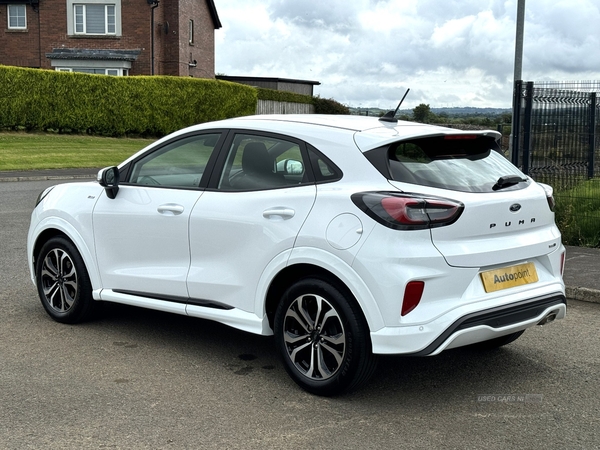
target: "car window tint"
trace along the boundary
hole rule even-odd
[[[342,178],[342,173],[339,168],[312,146],[310,145],[308,149],[314,174],[317,182],[337,181]]]
[[[134,184],[148,186],[183,187],[183,188],[198,187],[209,159],[221,134],[206,134],[186,137],[170,143],[135,162],[132,168],[129,183]]]
[[[485,137],[478,138],[452,139],[441,137],[436,137],[396,143],[387,150],[390,176],[392,180],[421,185],[467,192],[492,192],[494,186],[500,177],[513,175],[524,176],[521,172],[504,157],[493,149],[494,143],[493,139]]]
[[[225,164],[219,180],[219,189],[228,191],[249,190],[259,190],[295,186],[308,182],[304,153],[298,143],[278,138],[245,134],[237,134],[234,138],[229,149]]]

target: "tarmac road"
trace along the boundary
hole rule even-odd
[[[382,357],[376,374],[367,388],[340,398],[320,398],[304,393],[291,382],[276,356],[272,339],[247,334],[212,322],[106,303],[102,316],[93,322],[75,326],[56,324],[45,314],[28,275],[25,244],[30,212],[39,191],[57,181],[0,182],[0,391],[0,449],[46,448],[209,449],[301,449],[310,448],[349,449],[416,448],[431,449],[600,449],[600,394],[598,379],[600,371],[600,304],[571,300],[566,319],[527,331],[517,342],[497,351],[452,350],[430,358]]]

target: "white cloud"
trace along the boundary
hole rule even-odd
[[[407,88],[412,90],[402,107],[413,107],[420,103],[441,106],[509,107],[511,103],[517,0],[332,0],[215,0],[223,28],[216,32],[216,72],[229,74],[316,80],[323,84],[315,89],[319,95],[355,106],[395,107]],[[527,80],[549,80],[600,79],[600,0],[527,0],[523,78]]]

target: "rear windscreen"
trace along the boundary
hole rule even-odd
[[[494,139],[486,136],[469,135],[471,136],[447,136],[423,138],[399,142],[383,148],[372,150],[373,155],[366,155],[380,170],[384,165],[375,163],[375,159],[386,158],[387,162],[388,176],[390,180],[420,185],[466,192],[493,192],[500,177],[522,177],[524,181],[507,187],[507,189],[518,189],[527,185],[526,177],[499,152]]]

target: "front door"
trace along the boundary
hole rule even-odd
[[[132,163],[126,179],[122,183],[115,200],[103,195],[98,201],[93,214],[93,221],[96,251],[103,288],[157,298],[180,298],[183,302],[188,296],[186,280],[190,264],[189,237],[189,222],[191,211],[203,192],[200,185],[220,134],[184,135],[159,146]]]

